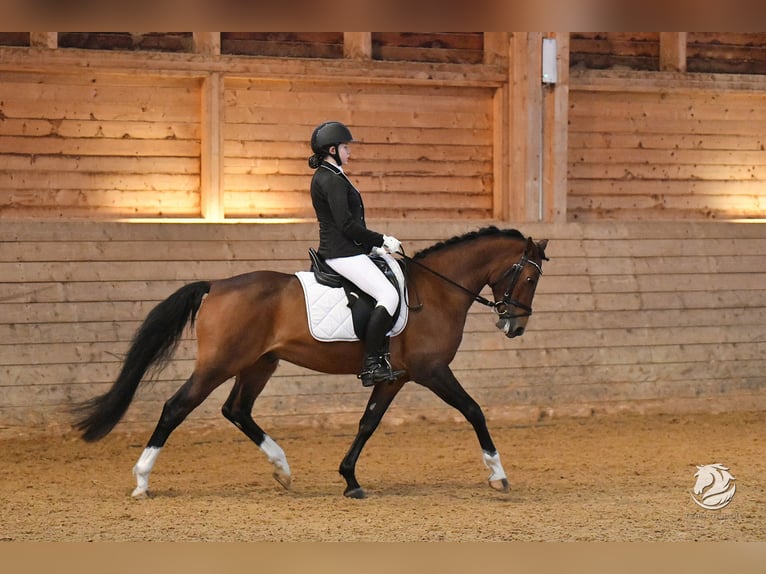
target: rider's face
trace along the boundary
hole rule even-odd
[[[350,147],[348,143],[343,143],[338,145],[338,154],[341,161],[341,165],[346,165],[350,157]]]

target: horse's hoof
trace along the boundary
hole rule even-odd
[[[275,480],[284,488],[290,491],[292,479],[291,475],[286,475],[275,471],[272,475]]]
[[[144,500],[150,498],[150,494],[149,494],[148,490],[136,488],[132,493],[131,496],[134,500]]]
[[[348,498],[357,499],[363,499],[367,497],[364,491],[361,487],[357,487],[344,492],[344,496]]]
[[[500,480],[489,480],[489,484],[494,490],[505,493],[509,493],[509,483],[507,479],[508,478],[504,478]]]

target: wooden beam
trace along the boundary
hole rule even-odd
[[[371,32],[344,32],[344,56],[346,59],[363,60],[370,60],[372,57],[372,47]]]
[[[543,86],[543,133],[541,213],[543,222],[565,222],[567,217],[567,201],[568,185],[567,181],[568,153],[569,57],[569,33],[550,33],[548,37],[555,39],[557,44],[557,83]]]
[[[58,46],[58,32],[30,32],[30,46],[37,48],[56,49]]]
[[[220,32],[193,32],[194,52],[198,54],[213,56],[221,54],[221,39]]]
[[[215,72],[208,75],[202,82],[201,149],[201,160],[200,205],[202,217],[206,219],[215,219],[219,220],[224,218],[223,192],[223,131],[224,81],[220,73]]]
[[[686,57],[687,39],[687,32],[660,32],[660,71],[674,71],[685,72],[687,67]]]
[[[484,63],[490,65],[507,65],[509,57],[509,32],[484,32],[483,40],[484,46]]]

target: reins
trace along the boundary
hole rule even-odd
[[[429,272],[451,285],[461,290],[469,295],[477,302],[488,307],[492,308],[496,307],[496,303],[489,300],[480,295],[473,292],[462,285],[449,278],[412,258],[403,253],[403,250],[401,253],[402,258],[409,263],[412,263]],[[421,303],[418,307],[422,307]]]
[[[512,306],[523,310],[525,314],[516,316],[528,316],[532,314],[532,307],[511,298],[511,294],[516,283],[519,277],[524,265],[528,263],[536,268],[541,275],[542,273],[541,266],[530,260],[523,253],[519,262],[513,265],[500,279],[511,273],[515,274],[501,301],[491,301],[477,293],[475,293],[462,285],[425,265],[418,261],[406,255],[402,250],[400,253],[403,259],[409,263],[412,263],[429,272],[449,284],[463,291],[473,298],[473,300],[491,309],[499,316],[503,318],[512,318],[507,307]],[[419,305],[415,308],[410,307],[411,310],[419,310],[423,307],[416,290],[415,292]]]

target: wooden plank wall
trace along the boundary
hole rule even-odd
[[[528,235],[550,238],[549,256],[526,335],[508,341],[495,328],[492,313],[476,304],[471,310],[462,346],[454,363],[456,375],[483,406],[490,420],[534,421],[549,416],[623,412],[671,412],[745,410],[766,408],[764,352],[766,348],[766,232],[762,226],[725,223],[527,224],[519,227]],[[131,336],[153,305],[185,282],[265,268],[290,272],[306,268],[306,249],[317,241],[314,224],[205,224],[5,221],[0,230],[0,430],[5,435],[68,429],[71,403],[105,391],[115,377]],[[329,426],[357,421],[368,395],[353,376],[324,376],[284,364],[255,406],[255,416],[269,430],[294,425]],[[195,352],[191,334],[183,342],[173,362],[153,383],[142,387],[121,428],[151,431],[165,401],[190,373]],[[423,389],[408,384],[385,419],[386,425],[419,420],[460,420],[459,415]],[[371,225],[402,238],[410,252],[477,227],[469,222],[388,222],[373,220]],[[218,412],[232,383],[226,383],[193,414],[190,424],[225,424]]]
[[[766,79],[762,76],[737,77],[719,76],[685,77],[686,81],[679,81],[679,75],[588,71],[572,74],[569,96],[568,216],[571,221],[610,220],[614,221],[761,218],[766,210],[766,139],[762,127],[766,119]]]
[[[362,142],[352,146],[352,155],[347,171],[359,189],[364,190],[367,211],[377,217],[406,219],[439,218],[490,218],[493,213],[493,88],[443,87],[349,83],[340,92],[336,83],[293,81],[264,82],[251,79],[231,79],[226,82],[224,192],[226,217],[314,217],[308,189],[312,172],[307,166],[310,136],[319,119],[343,121],[351,126],[354,137]]]
[[[687,44],[688,72],[761,74],[766,73],[766,33],[704,32],[688,32]]]
[[[208,187],[223,198],[219,213],[228,218],[314,218],[308,190],[312,173],[307,164],[311,132],[317,124],[330,118],[348,123],[360,144],[354,146],[348,172],[366,195],[367,212],[379,217],[482,219],[498,213],[494,169],[505,111],[494,104],[500,81],[483,79],[479,68],[474,82],[463,72],[448,71],[443,79],[411,80],[407,68],[385,80],[357,70],[342,82],[315,74],[288,73],[289,65],[260,60],[261,73],[247,63],[245,72],[206,74],[204,67],[216,64],[200,56],[189,62],[164,54],[155,56],[152,69],[124,72],[122,65],[139,66],[142,58],[110,53],[79,55],[72,59],[60,48],[39,59],[41,71],[23,71],[25,53],[12,50],[19,63],[0,71],[0,178],[0,218],[206,217],[205,162],[219,153],[204,153],[212,145],[211,126],[222,131],[221,179]]]
[[[576,69],[592,69],[625,68],[636,70],[659,70],[660,32],[572,32],[570,36],[570,65]]]
[[[540,34],[514,37],[506,53],[496,45],[491,65],[363,61],[367,44],[358,38],[352,56],[322,60],[218,57],[215,42],[200,43],[201,54],[86,53],[80,50],[1,48],[0,137],[0,432],[14,434],[69,426],[68,407],[105,390],[114,378],[133,331],[156,303],[187,281],[223,277],[258,268],[290,272],[306,268],[306,249],[317,242],[314,224],[115,223],[105,219],[123,217],[199,217],[205,206],[202,188],[218,172],[207,163],[219,159],[224,213],[230,217],[308,217],[306,142],[317,117],[347,120],[363,143],[355,147],[351,175],[364,191],[371,226],[403,239],[409,252],[475,228],[507,212],[536,180],[536,147],[523,145],[533,128],[548,125],[533,107],[511,101],[517,94],[536,91]],[[568,161],[544,166],[543,176],[568,167],[567,206],[552,218],[544,205],[544,223],[517,223],[526,234],[551,238],[550,257],[527,334],[510,342],[497,332],[489,311],[472,309],[463,344],[454,364],[456,373],[493,419],[531,421],[554,415],[620,412],[764,409],[766,232],[759,225],[724,223],[716,219],[763,217],[764,141],[758,130],[765,117],[763,77],[581,70],[576,67],[562,87],[570,101],[554,117],[568,144]],[[304,424],[321,426],[356,422],[368,395],[353,377],[327,377],[284,364],[257,404],[256,415],[267,427]],[[163,402],[188,376],[194,356],[194,339],[189,335],[171,366],[141,391],[122,428],[151,428]],[[386,420],[455,419],[458,415],[424,390],[411,386],[399,396]],[[228,383],[192,416],[196,424],[217,423]],[[509,158],[521,158],[528,176],[515,181]],[[514,221],[535,220],[538,214],[521,209]],[[654,38],[632,38],[653,45]],[[217,94],[221,108],[210,105]]]
[[[574,32],[570,34],[571,48],[570,62],[574,69],[623,69],[656,71],[662,69],[660,59],[662,35],[669,33],[647,32]],[[707,73],[754,74],[766,74],[766,32],[684,32],[687,37],[685,44],[686,53],[685,68],[688,72]]]
[[[85,71],[69,74],[48,73],[0,72],[0,217],[58,218],[63,217],[198,216],[200,209],[200,80],[192,78],[155,77],[147,75],[103,74]]]

